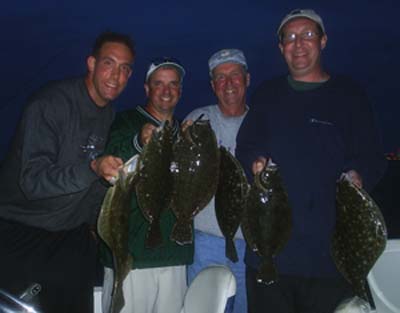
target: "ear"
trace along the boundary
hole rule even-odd
[[[328,38],[326,34],[322,36],[321,39],[321,50],[323,50],[326,46]]]
[[[87,68],[89,72],[94,72],[95,67],[96,63],[96,61],[95,57],[91,56],[90,55],[87,59]]]
[[[246,82],[247,80],[246,86],[249,87],[250,85],[250,79],[251,77],[249,73],[247,73],[246,76]]]
[[[149,87],[147,83],[145,83],[144,86],[145,91],[147,99],[149,96]]]
[[[279,48],[282,55],[283,53],[283,46],[280,42],[279,44]]]
[[[215,94],[215,85],[213,80],[210,81],[210,82],[212,89],[214,92]]]

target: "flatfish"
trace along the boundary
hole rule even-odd
[[[251,249],[261,256],[261,265],[258,272],[257,281],[266,284],[271,284],[277,281],[278,274],[274,264],[273,259],[282,249],[286,244],[289,239],[291,231],[292,223],[291,211],[286,190],[285,189],[276,164],[270,162],[260,173],[256,174],[248,195],[242,221],[242,230],[247,243]]]
[[[150,248],[154,248],[162,243],[162,238],[160,226],[160,218],[161,212],[167,208],[170,201],[170,196],[172,188],[172,177],[170,171],[170,164],[172,156],[172,147],[173,135],[172,128],[166,120],[163,125],[153,131],[150,141],[145,145],[143,150],[139,157],[138,164],[138,176],[136,184],[136,193],[138,204],[144,216],[150,224],[146,241],[146,246]]]
[[[125,303],[121,285],[132,267],[132,258],[128,250],[128,233],[129,229],[128,218],[130,211],[131,198],[135,188],[136,171],[135,173],[137,155],[125,163],[118,176],[114,181],[114,185],[108,189],[101,208],[97,224],[98,234],[111,250],[113,256],[114,272],[114,280],[111,307],[111,313],[119,313]]]
[[[350,182],[344,174],[337,184],[336,205],[336,224],[334,234],[332,240],[332,255],[337,267],[339,271],[351,285],[355,294],[366,301],[369,301],[366,283],[367,276],[376,261],[385,249],[387,238],[387,231],[385,222],[381,212],[378,206],[365,190],[359,188]]]
[[[219,162],[220,155],[215,135],[208,120],[196,120],[192,125],[181,131],[173,147],[173,155],[170,169],[173,177],[173,188],[171,198],[171,208],[177,219],[170,236],[171,240],[175,241],[179,244],[185,244],[192,243],[193,237],[192,222],[193,218],[199,211],[205,207],[215,194],[218,182]]]
[[[240,225],[246,200],[247,193],[249,188],[243,168],[236,158],[225,148],[221,145],[220,150],[220,166],[218,187],[215,197],[215,211],[218,224],[225,238],[225,255],[233,262],[237,262],[238,258],[233,239]]]

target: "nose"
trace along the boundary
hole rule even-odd
[[[295,46],[299,47],[297,46],[301,46],[301,45],[303,41],[301,37],[302,36],[296,36],[295,41],[294,40]]]
[[[119,78],[121,71],[119,67],[120,66],[114,66],[111,73],[112,78],[117,79]]]
[[[232,77],[228,76],[226,78],[226,86],[228,86],[228,87],[232,86],[233,82]]]
[[[168,86],[163,86],[162,94],[165,95],[169,95],[171,92],[170,87]]]

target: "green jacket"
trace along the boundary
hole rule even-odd
[[[145,268],[171,266],[190,264],[193,262],[193,245],[187,245],[181,246],[170,240],[169,237],[176,219],[172,211],[169,209],[163,212],[160,220],[163,242],[161,246],[151,249],[145,247],[145,240],[149,226],[148,222],[144,217],[138,205],[135,193],[132,197],[131,211],[129,218],[129,245],[128,247],[133,259],[132,268]],[[134,155],[139,153],[143,150],[139,140],[141,130],[144,124],[149,123],[159,126],[161,122],[148,113],[143,107],[138,106],[135,109],[117,113],[116,118],[111,127],[109,138],[104,154],[110,154],[122,158],[125,163],[128,160]],[[103,243],[100,246],[100,256],[103,264],[108,267],[112,267],[112,257],[110,249]],[[174,133],[178,133],[179,123],[174,119]]]

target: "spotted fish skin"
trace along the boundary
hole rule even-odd
[[[236,158],[225,148],[221,146],[220,149],[220,166],[218,186],[215,198],[215,211],[218,224],[225,239],[225,255],[233,262],[237,262],[238,258],[233,239],[238,229],[242,219],[244,208],[249,187],[247,181],[243,168]]]
[[[197,213],[206,206],[215,194],[217,188],[219,168],[219,151],[216,138],[208,120],[198,120],[180,133],[173,147],[173,155],[170,169],[173,179],[173,188],[171,196],[171,208],[177,219],[171,234],[170,239],[182,245],[192,243],[193,237],[192,220]]]
[[[351,285],[355,294],[366,301],[369,301],[366,286],[367,275],[385,248],[387,240],[387,231],[384,219],[378,206],[366,191],[357,187],[349,181],[346,177],[342,177],[337,183],[336,206],[336,224],[334,234],[332,240],[332,253],[333,259],[339,271]]]
[[[274,163],[269,163],[260,173],[256,174],[248,195],[242,222],[242,230],[248,245],[254,251],[261,257],[261,264],[257,276],[257,281],[268,285],[278,281],[278,274],[272,259],[283,249],[289,239],[292,226],[292,217],[288,197],[277,167]]]
[[[172,177],[170,171],[170,164],[172,156],[173,133],[172,128],[167,121],[159,128],[154,130],[150,140],[144,147],[142,152],[139,157],[138,164],[138,170],[136,186],[136,193],[138,204],[145,218],[150,224],[146,241],[147,248],[154,248],[162,244],[162,238],[160,226],[160,216],[163,210],[167,209],[170,201],[170,196],[172,188]]]
[[[114,280],[111,307],[111,313],[119,313],[125,303],[122,288],[122,284],[132,267],[132,258],[128,250],[128,235],[129,227],[128,218],[130,210],[131,195],[134,191],[135,181],[135,172],[127,174],[121,173],[116,181],[115,185],[109,188],[103,201],[97,225],[98,234],[111,250],[113,256],[114,270]]]

